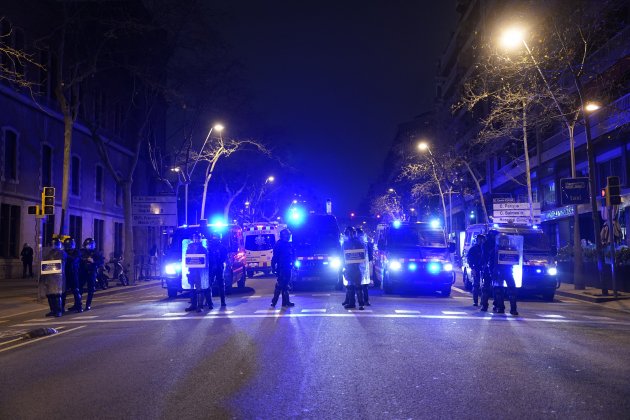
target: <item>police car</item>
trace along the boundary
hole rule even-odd
[[[271,273],[271,261],[275,244],[279,239],[280,231],[286,228],[286,225],[273,222],[259,222],[257,223],[248,223],[243,225],[244,244],[246,252],[246,264],[247,276],[251,278],[255,272],[261,272],[267,275]]]
[[[455,277],[450,254],[455,251],[455,243],[447,244],[443,229],[434,223],[393,221],[392,223],[379,225],[377,229],[377,241],[374,251],[374,274],[376,278],[375,283],[380,283],[385,293],[391,293],[400,289],[427,289],[441,292],[441,296],[450,296]]]
[[[165,254],[162,270],[162,287],[167,289],[167,293],[170,298],[176,297],[179,292],[193,289],[188,280],[188,268],[181,263],[185,257],[188,244],[192,241],[192,233],[199,233],[203,236],[202,243],[207,248],[207,242],[213,233],[217,233],[221,237],[221,241],[227,250],[227,259],[224,269],[224,280],[227,294],[236,283],[238,287],[244,287],[246,279],[245,264],[245,251],[242,230],[239,226],[220,223],[215,224],[182,226],[175,229],[169,237],[169,246]]]

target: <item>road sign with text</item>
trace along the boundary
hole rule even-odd
[[[571,205],[586,204],[590,202],[589,185],[589,177],[580,177],[578,178],[564,178],[560,180],[561,198],[561,205]]]

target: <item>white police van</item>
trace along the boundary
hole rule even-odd
[[[252,223],[247,223],[243,225],[244,244],[246,252],[246,268],[248,277],[253,277],[256,272],[261,272],[266,275],[271,274],[271,261],[273,254],[273,249],[280,236],[280,231],[286,228],[286,225],[275,222],[256,222]]]

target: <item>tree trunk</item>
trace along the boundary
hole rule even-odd
[[[67,109],[62,109],[64,116],[64,142],[63,165],[62,188],[61,215],[59,229],[59,235],[66,235],[66,226],[67,212],[69,197],[70,175],[72,140],[74,122]]]
[[[485,223],[489,223],[489,219],[487,210],[484,197],[481,188],[478,178],[477,178],[472,170],[472,169],[468,163],[468,162],[464,161],[465,166],[466,166],[468,171],[472,177],[475,183],[480,199],[483,211],[484,211],[484,221]]]
[[[204,188],[202,198],[202,202],[200,214],[200,220],[205,219],[205,212],[207,193],[208,185],[213,173],[215,167],[222,153],[218,152],[217,153],[214,158],[210,163],[207,168],[205,176],[204,184]]]
[[[532,194],[531,177],[529,155],[528,145],[527,126],[527,102],[523,100],[523,134],[524,152],[526,172],[526,180],[528,199],[530,218],[530,224],[533,224],[533,201]]]
[[[135,269],[135,257],[133,233],[132,201],[132,182],[125,180],[122,185],[123,191],[124,221],[124,241],[123,252],[125,264],[127,265],[129,272],[128,276],[131,281],[135,283],[136,276]]]

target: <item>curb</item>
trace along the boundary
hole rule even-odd
[[[556,290],[556,295],[567,297],[592,303],[602,303],[630,299],[630,297],[626,294],[618,294],[618,299],[613,296],[602,296],[592,295],[584,293],[575,293],[558,290]]]

